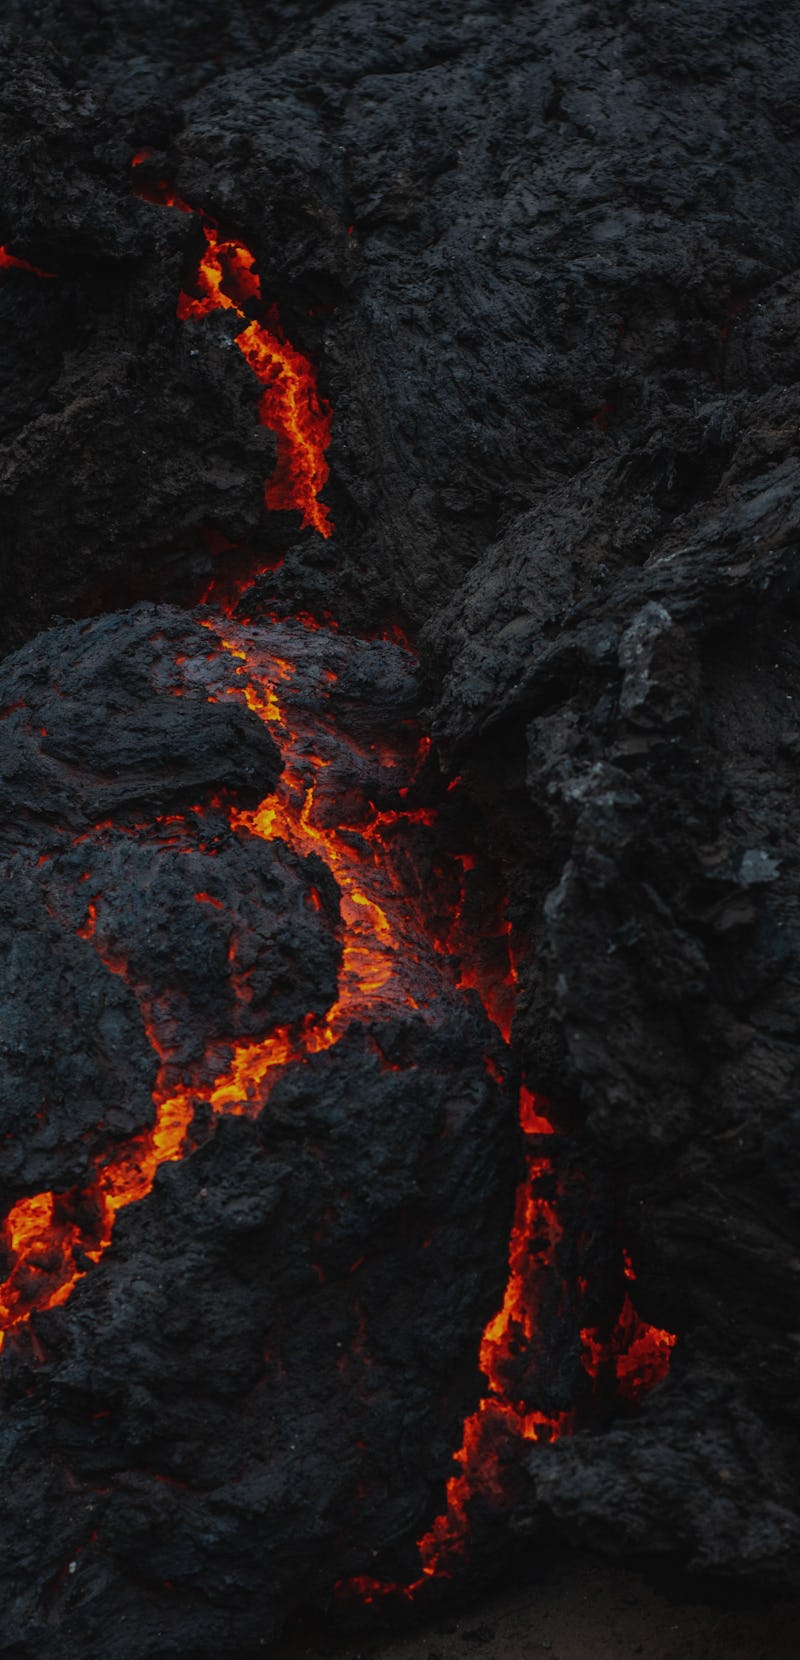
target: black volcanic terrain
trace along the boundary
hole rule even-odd
[[[769,1592],[800,1586],[800,986],[800,458],[800,36],[789,0],[507,0],[227,1],[1,0],[0,46],[0,1654],[14,1660],[241,1660],[264,1652],[299,1610],[345,1627],[444,1609],[560,1540]]]

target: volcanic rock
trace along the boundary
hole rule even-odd
[[[500,890],[520,984],[513,1047],[531,1088],[553,1098],[575,1205],[560,1193],[566,1232],[531,1366],[553,1412],[587,1394],[574,1287],[587,1280],[586,1330],[611,1334],[625,1297],[674,1346],[670,1373],[638,1416],[629,1402],[554,1445],[514,1445],[511,1505],[484,1506],[471,1573],[541,1528],[774,1584],[797,1576],[798,1114],[797,662],[800,63],[794,7],[748,0],[545,0],[534,7],[472,0],[166,5],[6,0],[2,243],[30,266],[0,275],[2,642],[18,647],[59,612],[78,620],[138,598],[194,604],[209,585],[210,611],[140,611],[46,634],[6,666],[0,731],[9,988],[3,1071],[8,1203],[36,1197],[41,1183],[83,1184],[103,1150],[151,1133],[163,1066],[177,1067],[194,1144],[190,1156],[161,1163],[146,1196],[119,1211],[112,1243],[62,1305],[36,1316],[2,1353],[10,1394],[3,1544],[9,1653],[81,1655],[247,1652],[293,1607],[375,1567],[402,1585],[420,1570],[412,1548],[440,1500],[462,1413],[476,1403],[480,1323],[498,1310],[511,1172],[508,1114],[483,1068],[495,1039],[473,993],[455,995],[423,949],[403,988],[424,987],[440,1022],[371,1017],[283,1073],[258,1114],[215,1114],[210,1094],[235,1045],[263,1041],[269,1014],[323,1043],[326,998],[344,980],[343,888],[319,854],[246,829],[258,802],[314,787],[314,836],[347,826],[353,848],[386,851],[376,813],[436,807],[449,850],[477,836],[476,869],[457,927],[497,944]],[[253,251],[265,298],[333,407],[328,540],[263,506],[275,452],[228,312],[181,322],[175,309],[204,249],[200,210]],[[292,693],[321,746],[278,756],[224,641],[231,634],[253,674],[278,655],[300,666]],[[443,939],[460,893],[422,824],[389,834],[399,890]],[[419,640],[422,683],[402,647],[354,639],[400,626]],[[422,685],[434,753],[414,772]],[[224,587],[237,558],[240,543],[259,579]],[[86,1037],[87,1009],[97,990],[105,1015]],[[155,1018],[168,1056],[154,1079]],[[81,884],[84,852],[103,882]]]

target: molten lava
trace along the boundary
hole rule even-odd
[[[0,1337],[27,1321],[33,1310],[43,1311],[63,1303],[86,1271],[81,1259],[96,1263],[110,1244],[117,1211],[149,1193],[159,1165],[181,1158],[191,1148],[191,1126],[198,1101],[206,1101],[214,1113],[255,1114],[262,1110],[278,1070],[333,1046],[353,1021],[420,1007],[413,994],[421,964],[434,950],[410,913],[386,843],[390,829],[419,820],[419,811],[389,813],[370,806],[353,824],[331,829],[325,821],[330,798],[317,811],[317,795],[335,747],[320,724],[284,706],[296,670],[290,661],[225,638],[217,648],[230,657],[242,682],[240,695],[278,738],[284,755],[284,770],[276,792],[252,811],[227,808],[231,827],[239,834],[284,841],[303,858],[312,852],[324,859],[338,883],[343,934],[338,998],[323,1018],[309,1014],[296,1028],[277,1027],[266,1038],[230,1044],[228,1064],[211,1079],[178,1077],[154,1010],[137,988],[149,1040],[162,1063],[154,1096],[155,1126],[98,1158],[93,1186],[76,1194],[39,1194],[19,1200],[3,1223],[2,1242],[12,1269],[0,1291]],[[78,936],[93,943],[109,971],[127,976],[126,964],[110,954],[103,925],[103,896],[90,896]],[[197,902],[216,904],[211,895],[199,892]],[[174,820],[179,845],[183,820]]]
[[[517,986],[509,919],[501,909],[479,949],[469,939],[460,902],[444,928],[432,929],[410,904],[395,843],[403,826],[434,827],[436,815],[424,808],[379,809],[368,796],[355,804],[351,822],[336,797],[334,744],[324,718],[314,718],[295,689],[297,667],[288,650],[268,650],[266,631],[227,628],[226,638],[211,632],[212,660],[223,655],[233,668],[236,684],[225,686],[269,726],[283,754],[283,772],[275,792],[250,811],[218,802],[236,836],[282,841],[303,858],[314,854],[329,867],[340,895],[341,961],[336,999],[326,1013],[273,1029],[266,1037],[227,1042],[221,1066],[219,1045],[207,1055],[205,1067],[181,1074],[154,1006],[128,976],[128,964],[112,951],[102,893],[89,893],[78,935],[98,952],[108,971],[126,978],[140,1001],[147,1034],[159,1061],[153,1126],[95,1158],[93,1180],[81,1191],[39,1193],[19,1199],[4,1219],[1,1234],[9,1272],[0,1289],[0,1342],[38,1312],[61,1305],[110,1245],[117,1212],[148,1194],[160,1165],[183,1158],[194,1146],[195,1111],[201,1101],[215,1114],[258,1114],[281,1071],[337,1044],[350,1023],[409,1009],[429,1018],[424,988],[432,961],[454,1000],[477,992],[505,1041],[509,1041]],[[473,1509],[508,1507],[522,1443],[552,1442],[577,1424],[572,1410],[546,1414],[521,1397],[520,1362],[542,1328],[543,1286],[552,1273],[562,1232],[549,1105],[523,1086],[519,1104],[520,1128],[527,1141],[526,1174],[517,1191],[504,1302],[484,1330],[478,1361],[487,1384],[475,1410],[467,1419],[446,1494],[446,1508],[419,1541],[420,1575],[404,1588],[360,1575],[341,1589],[370,1602],[386,1595],[412,1596],[433,1577],[450,1574],[467,1559]],[[231,311],[245,323],[235,342],[262,386],[259,418],[278,435],[278,465],[265,490],[267,507],[298,510],[304,525],[327,537],[332,527],[320,493],[326,481],[331,416],[308,360],[285,340],[276,314],[264,308],[253,254],[201,212],[205,248],[188,293],[179,295],[178,317],[199,319],[218,309]],[[580,1332],[583,1368],[593,1386],[612,1380],[618,1398],[630,1406],[667,1374],[674,1336],[642,1322],[627,1291],[612,1331],[586,1327]],[[163,181],[144,179],[138,191],[146,200],[193,212]],[[189,814],[157,828],[180,844],[188,834]],[[406,756],[395,799],[406,799],[413,773]],[[462,887],[476,863],[473,853],[457,855]],[[202,889],[196,903],[220,908],[221,901]],[[34,270],[3,251],[0,264]],[[390,752],[379,758],[391,772],[399,758]],[[294,623],[317,631],[321,625],[309,617]],[[417,761],[422,763],[431,744],[422,738]],[[486,1057],[491,1076],[502,1075],[496,1060]],[[320,896],[312,886],[308,904],[319,909]],[[322,691],[337,679],[325,669]]]
[[[501,1308],[485,1327],[478,1359],[489,1388],[464,1424],[462,1444],[454,1459],[460,1470],[446,1482],[446,1507],[418,1542],[421,1575],[404,1586],[367,1575],[355,1576],[336,1587],[343,1600],[354,1599],[371,1606],[400,1597],[412,1602],[433,1577],[451,1577],[468,1564],[475,1506],[489,1514],[506,1513],[514,1501],[521,1443],[553,1442],[577,1429],[575,1412],[545,1413],[521,1401],[513,1388],[520,1362],[541,1330],[541,1299],[563,1230],[554,1193],[554,1168],[541,1138],[555,1134],[544,1102],[523,1085],[520,1091],[520,1126],[526,1136],[535,1138],[526,1158],[526,1175],[517,1190],[509,1253],[509,1276]],[[643,1322],[627,1293],[611,1334],[583,1329],[581,1335],[583,1367],[595,1386],[611,1376],[618,1400],[634,1408],[667,1374],[675,1336]],[[624,1256],[626,1278],[634,1277],[627,1252]]]
[[[616,1398],[630,1405],[636,1405],[650,1389],[664,1380],[669,1370],[671,1351],[676,1341],[675,1335],[663,1329],[652,1326],[642,1321],[633,1304],[627,1292],[610,1337],[593,1328],[582,1328],[583,1364],[592,1380],[601,1381],[606,1375],[612,1381]]]
[[[318,499],[330,473],[324,454],[330,441],[332,413],[329,404],[319,395],[314,369],[307,359],[284,338],[275,308],[264,308],[254,255],[242,242],[222,236],[211,217],[200,211],[206,246],[193,279],[196,294],[180,293],[176,312],[181,320],[201,318],[217,310],[229,310],[244,320],[252,307],[260,311],[235,338],[235,343],[264,389],[259,404],[259,420],[277,436],[278,450],[276,470],[265,486],[265,503],[269,510],[295,510],[301,513],[303,528],[311,527],[327,538],[333,529],[327,506]],[[146,200],[187,213],[195,211],[171,190],[165,181],[143,182],[138,191]],[[148,151],[140,151],[134,159],[134,168],[147,162]]]
[[[7,248],[0,246],[0,269],[12,269],[24,271],[41,279],[50,280],[54,279],[55,273],[42,270],[24,259],[11,254]]]

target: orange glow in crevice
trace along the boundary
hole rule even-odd
[[[606,1378],[611,1382],[616,1399],[634,1406],[657,1384],[663,1381],[669,1371],[671,1352],[677,1339],[674,1334],[646,1323],[638,1314],[632,1302],[630,1293],[626,1292],[620,1312],[610,1337],[604,1337],[598,1329],[584,1328],[581,1332],[583,1366],[590,1377],[598,1383]],[[634,1277],[626,1268],[626,1278]]]
[[[340,1583],[338,1596],[373,1605],[399,1596],[411,1602],[433,1578],[452,1577],[468,1565],[472,1528],[471,1514],[476,1502],[488,1513],[503,1514],[512,1502],[521,1443],[553,1442],[576,1427],[573,1412],[546,1414],[518,1400],[512,1387],[517,1362],[540,1332],[539,1305],[547,1270],[551,1268],[563,1231],[553,1193],[553,1164],[541,1149],[540,1137],[554,1134],[544,1102],[523,1086],[519,1099],[522,1128],[538,1139],[526,1158],[526,1175],[517,1190],[509,1254],[509,1274],[502,1306],[485,1327],[478,1360],[488,1387],[473,1413],[465,1420],[461,1446],[454,1458],[459,1470],[446,1483],[446,1507],[418,1542],[421,1574],[403,1586],[364,1575]]]
[[[181,320],[202,318],[217,310],[230,310],[247,324],[234,340],[264,390],[259,403],[259,421],[276,434],[278,449],[275,472],[265,485],[265,504],[269,510],[297,510],[301,515],[303,528],[311,527],[327,538],[333,529],[328,508],[318,497],[330,474],[325,454],[330,441],[332,413],[328,403],[318,392],[315,370],[306,357],[285,339],[275,307],[265,308],[253,254],[242,242],[222,236],[214,220],[199,210],[206,246],[192,281],[195,294],[181,292],[176,312]],[[163,181],[142,180],[136,187],[143,199],[187,213],[195,211]],[[149,152],[140,150],[134,158],[135,169],[147,161]],[[255,307],[260,315],[245,321]]]
[[[445,1508],[418,1542],[421,1571],[417,1578],[403,1585],[368,1575],[353,1576],[336,1587],[339,1598],[373,1606],[398,1598],[413,1602],[431,1580],[463,1573],[469,1562],[475,1506],[487,1515],[508,1513],[519,1490],[520,1449],[525,1442],[551,1444],[579,1427],[575,1412],[544,1413],[519,1400],[513,1386],[520,1358],[533,1348],[543,1329],[540,1304],[562,1234],[553,1164],[543,1149],[541,1138],[555,1134],[547,1113],[548,1103],[522,1086],[520,1093],[520,1124],[525,1134],[536,1138],[526,1158],[526,1175],[517,1190],[509,1253],[509,1274],[501,1310],[487,1323],[480,1346],[479,1363],[488,1387],[464,1425],[461,1447],[454,1456],[459,1471],[447,1480]],[[643,1322],[626,1291],[622,1307],[610,1336],[586,1328],[580,1332],[583,1368],[595,1386],[611,1380],[615,1397],[629,1407],[637,1407],[648,1392],[667,1377],[675,1336]],[[633,1277],[629,1255],[624,1253],[625,1278]]]
[[[89,1189],[61,1195],[47,1192],[20,1199],[6,1216],[0,1235],[11,1271],[0,1289],[0,1348],[8,1333],[27,1323],[33,1311],[43,1312],[64,1303],[86,1271],[82,1261],[98,1262],[110,1243],[117,1211],[144,1196],[150,1191],[159,1164],[181,1157],[185,1136],[193,1115],[193,1100],[185,1090],[175,1094],[158,1085],[155,1093],[156,1123],[153,1129],[134,1138],[96,1162],[95,1181]]]

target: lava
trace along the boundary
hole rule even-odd
[[[643,1322],[627,1291],[615,1325],[609,1337],[595,1328],[583,1328],[580,1335],[583,1349],[583,1364],[590,1377],[597,1382],[609,1378],[617,1399],[634,1406],[657,1384],[663,1381],[669,1370],[671,1352],[677,1339],[674,1334]]]
[[[323,719],[314,720],[293,693],[298,668],[289,655],[268,650],[265,635],[228,628],[224,638],[212,631],[210,660],[226,654],[237,684],[226,687],[268,725],[281,749],[284,767],[275,792],[251,810],[217,801],[235,835],[281,841],[303,858],[315,854],[331,871],[340,896],[341,958],[336,999],[330,1008],[257,1039],[227,1042],[221,1065],[219,1046],[207,1055],[205,1068],[182,1077],[146,995],[129,980],[127,964],[108,947],[101,893],[89,894],[78,936],[98,952],[108,971],[125,977],[138,995],[148,1037],[159,1062],[152,1127],[96,1157],[92,1182],[79,1191],[38,1193],[17,1200],[0,1229],[9,1272],[0,1289],[0,1340],[29,1322],[32,1313],[60,1306],[110,1246],[117,1212],[148,1194],[160,1166],[192,1151],[196,1106],[202,1101],[215,1114],[258,1114],[281,1071],[338,1044],[351,1022],[410,1009],[429,1019],[425,974],[448,975],[452,997],[476,993],[507,1044],[518,989],[510,920],[502,905],[481,941],[469,940],[461,901],[442,930],[428,927],[409,902],[393,841],[403,826],[433,829],[437,815],[423,807],[378,808],[366,795],[346,823],[333,785],[335,748]],[[443,1511],[419,1540],[420,1574],[405,1587],[359,1575],[346,1582],[341,1593],[370,1603],[388,1595],[412,1598],[432,1578],[451,1575],[467,1562],[475,1507],[502,1512],[512,1500],[521,1444],[553,1441],[577,1427],[573,1410],[546,1414],[522,1396],[520,1363],[543,1328],[541,1304],[563,1234],[555,1159],[549,1150],[558,1139],[547,1103],[522,1085],[518,1115],[526,1146],[526,1170],[516,1195],[507,1284],[501,1307],[486,1325],[478,1352],[484,1392],[465,1424]],[[205,247],[188,291],[179,294],[178,317],[189,320],[227,309],[244,322],[235,342],[263,389],[258,417],[278,435],[278,464],[264,491],[268,508],[293,509],[324,538],[333,529],[320,493],[327,479],[331,415],[309,361],[285,339],[276,312],[264,306],[253,253],[200,211]],[[610,1386],[629,1408],[666,1375],[675,1337],[642,1321],[627,1288],[612,1330],[585,1326],[580,1332],[582,1367],[594,1391]],[[161,837],[165,846],[190,846],[188,819],[175,815],[152,826],[126,827]],[[145,176],[138,187],[144,199],[188,213],[195,211],[163,182]],[[474,853],[456,854],[462,887],[476,865]],[[406,756],[396,799],[405,800],[414,774]],[[2,250],[0,265],[36,270]],[[220,900],[200,889],[194,901],[222,909]],[[431,743],[421,738],[415,765],[421,768]],[[337,681],[334,671],[325,669],[321,697]],[[378,758],[390,770],[400,762],[389,750]],[[487,1055],[487,1071],[499,1079],[503,1070]],[[316,632],[319,620],[301,617],[296,623]],[[85,842],[108,827],[99,824],[75,842]],[[319,910],[320,895],[312,886],[308,903]],[[144,150],[133,159],[137,169],[149,158]],[[629,1283],[634,1273],[626,1257],[623,1276]]]
[[[520,1442],[553,1442],[576,1427],[573,1412],[546,1414],[519,1401],[512,1386],[518,1360],[537,1333],[540,1294],[563,1230],[552,1194],[553,1166],[541,1147],[541,1137],[554,1134],[544,1103],[523,1086],[520,1095],[520,1123],[535,1140],[527,1154],[525,1177],[517,1189],[509,1255],[509,1274],[502,1306],[484,1328],[478,1360],[488,1388],[464,1424],[461,1448],[454,1454],[459,1470],[446,1483],[446,1507],[418,1542],[421,1570],[418,1578],[403,1586],[369,1576],[358,1576],[337,1587],[339,1596],[358,1599],[369,1605],[401,1596],[412,1601],[432,1577],[450,1577],[468,1562],[472,1530],[471,1511],[476,1503],[495,1513],[509,1509]]]
[[[410,911],[387,845],[388,831],[404,823],[430,825],[431,813],[418,809],[383,811],[371,805],[351,825],[328,826],[324,775],[335,749],[322,724],[289,707],[295,665],[284,656],[256,651],[248,641],[225,637],[217,649],[228,656],[242,687],[234,690],[271,729],[281,746],[285,765],[277,789],[255,809],[225,808],[236,834],[283,841],[302,857],[315,853],[328,865],[339,887],[342,928],[342,956],[337,1000],[323,1017],[310,1014],[296,1027],[277,1027],[266,1038],[230,1044],[228,1064],[208,1081],[177,1077],[151,1005],[139,994],[148,1038],[161,1063],[154,1096],[156,1115],[154,1127],[97,1158],[93,1184],[78,1194],[43,1193],[19,1200],[6,1218],[0,1234],[11,1268],[0,1294],[0,1338],[28,1321],[32,1311],[54,1308],[66,1300],[91,1263],[97,1262],[110,1244],[117,1211],[148,1194],[160,1164],[180,1159],[191,1147],[191,1128],[197,1103],[204,1100],[216,1115],[260,1113],[279,1070],[334,1046],[353,1020],[367,1020],[390,1011],[426,1009],[414,995],[423,963],[435,958],[435,949]],[[90,896],[78,936],[94,945],[109,971],[127,976],[127,965],[110,954],[103,930],[101,894]],[[186,846],[186,822],[176,816],[155,826],[164,846]],[[220,904],[202,890],[194,896],[197,903]],[[85,844],[92,831],[75,839]]]
[[[55,279],[55,273],[43,270],[22,258],[15,256],[4,246],[0,246],[0,269],[10,269],[19,270],[34,275],[39,279],[51,280]]]
[[[180,292],[176,313],[182,320],[202,318],[217,310],[229,310],[244,321],[253,306],[260,311],[234,339],[237,346],[264,389],[259,402],[259,420],[277,436],[278,450],[275,472],[265,485],[265,504],[269,510],[297,510],[301,515],[303,528],[311,527],[327,538],[333,529],[328,508],[318,497],[330,474],[325,454],[330,441],[332,414],[329,404],[319,393],[314,370],[308,359],[285,339],[275,307],[264,308],[254,255],[242,242],[222,236],[215,221],[198,209],[206,245],[191,283],[197,293]],[[187,213],[195,211],[163,181],[144,181],[136,187],[146,200]],[[140,150],[132,162],[136,169],[147,163],[149,152]]]
[[[575,1411],[545,1413],[520,1400],[514,1386],[521,1361],[541,1330],[541,1296],[563,1232],[554,1191],[554,1167],[542,1138],[555,1134],[546,1103],[523,1084],[520,1091],[520,1125],[529,1142],[525,1177],[518,1187],[509,1250],[509,1275],[501,1308],[484,1329],[478,1360],[488,1387],[464,1425],[461,1448],[453,1455],[459,1471],[446,1481],[445,1507],[418,1542],[421,1570],[417,1578],[403,1585],[368,1575],[357,1575],[337,1585],[337,1596],[372,1606],[399,1598],[413,1602],[432,1578],[452,1577],[468,1565],[476,1506],[488,1514],[506,1514],[514,1502],[522,1443],[552,1443],[579,1427]],[[633,1408],[667,1375],[675,1336],[641,1320],[627,1291],[611,1333],[585,1328],[580,1332],[583,1368],[597,1389],[610,1377],[617,1400]],[[635,1278],[627,1252],[623,1255],[625,1278]]]

